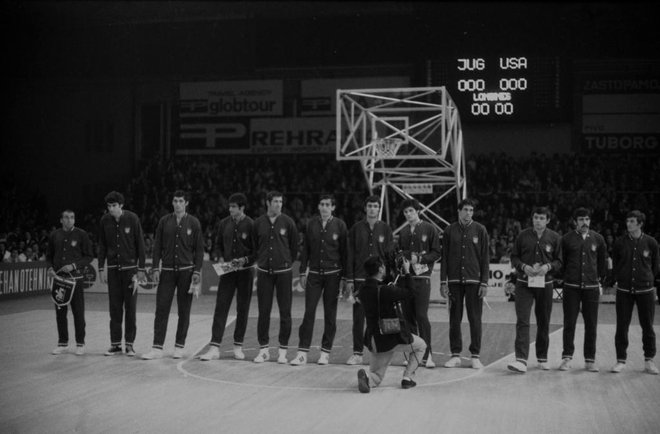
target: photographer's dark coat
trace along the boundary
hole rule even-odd
[[[405,275],[400,278],[398,285],[382,285],[378,280],[371,278],[367,279],[363,288],[360,293],[360,300],[364,308],[367,325],[364,340],[365,344],[370,351],[380,353],[390,351],[400,344],[410,344],[412,341],[412,336],[406,321],[401,320],[401,333],[397,334],[385,335],[381,335],[378,323],[380,318],[396,318],[397,316],[394,306],[395,301],[404,301],[412,297],[411,284],[411,279],[410,275]],[[380,285],[380,316],[379,318],[378,299],[378,288]]]

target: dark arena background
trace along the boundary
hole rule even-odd
[[[207,2],[149,1],[29,2],[10,1],[0,4],[2,30],[3,136],[0,154],[0,425],[6,433],[113,432],[333,433],[344,432],[395,433],[657,433],[660,426],[660,376],[645,373],[639,319],[633,314],[626,371],[614,375],[615,289],[605,284],[600,300],[597,339],[598,374],[582,370],[583,319],[577,321],[574,369],[561,373],[563,316],[561,279],[556,284],[550,327],[549,371],[537,370],[534,355],[535,319],[531,325],[530,371],[520,376],[506,369],[514,357],[516,313],[506,291],[513,240],[531,224],[531,207],[545,204],[553,212],[549,227],[562,235],[573,230],[571,212],[582,205],[592,211],[591,227],[604,236],[610,258],[615,239],[626,233],[626,213],[637,209],[647,214],[643,232],[660,240],[660,30],[657,5],[649,2]],[[350,227],[364,217],[363,200],[371,193],[383,195],[383,218],[397,234],[405,222],[400,202],[409,195],[427,206],[421,216],[442,230],[457,219],[456,204],[464,195],[476,200],[474,220],[486,226],[491,241],[489,293],[483,310],[482,369],[468,369],[468,322],[463,319],[463,368],[443,368],[450,355],[448,309],[440,290],[439,263],[432,274],[430,313],[435,369],[418,368],[416,389],[401,390],[402,355],[396,354],[382,386],[365,396],[357,391],[357,367],[344,364],[352,352],[352,306],[339,300],[336,337],[328,366],[316,365],[323,328],[323,307],[318,307],[308,365],[298,367],[276,363],[278,309],[273,307],[270,332],[271,361],[259,365],[251,361],[258,353],[256,288],[252,300],[244,345],[246,360],[233,360],[231,341],[236,315],[233,303],[218,360],[203,362],[198,357],[208,349],[218,284],[215,238],[220,220],[229,215],[228,196],[239,191],[247,196],[246,214],[254,218],[266,213],[265,194],[274,189],[284,193],[284,211],[301,231],[315,214],[321,193],[336,196],[336,215]],[[151,281],[138,291],[136,357],[103,357],[109,343],[107,285],[100,282],[96,259],[84,271],[86,354],[51,354],[58,337],[46,261],[49,234],[60,226],[60,212],[75,210],[76,226],[88,231],[96,255],[105,194],[117,189],[142,222],[149,268],[158,219],[172,211],[172,192],[179,188],[191,193],[188,211],[201,221],[205,246],[201,296],[194,299],[184,358],[172,360],[177,312],[173,305],[162,360],[140,360],[152,347],[157,286]],[[434,89],[445,97],[438,106],[457,115],[448,133],[427,136],[432,158],[418,159],[408,138],[421,114],[377,114],[371,124],[345,126],[349,113],[338,90],[359,96],[361,104],[371,108],[368,89],[403,95],[410,89]],[[287,357],[294,357],[305,306],[296,263],[293,276],[292,329]],[[406,163],[432,174],[440,166],[452,173],[401,182],[393,176]],[[374,153],[352,152],[348,138],[360,138]]]

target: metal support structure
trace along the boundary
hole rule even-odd
[[[465,159],[459,112],[444,86],[441,87],[337,90],[337,136],[336,157],[338,161],[360,161],[371,194],[379,194],[381,198],[381,217],[385,211],[385,221],[390,222],[390,206],[387,193],[391,191],[405,198],[416,198],[422,206],[420,217],[428,221],[441,232],[450,223],[439,214],[437,205],[446,200],[452,201],[454,205],[466,196]],[[405,222],[393,232],[397,233],[405,226]]]

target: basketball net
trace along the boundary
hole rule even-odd
[[[400,138],[376,138],[373,142],[375,149],[376,155],[382,158],[390,158],[396,156],[397,153],[403,142]]]

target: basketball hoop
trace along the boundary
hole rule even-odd
[[[395,156],[403,143],[403,140],[399,138],[381,138],[373,140],[373,145],[375,148],[376,155],[382,158],[391,158]]]

